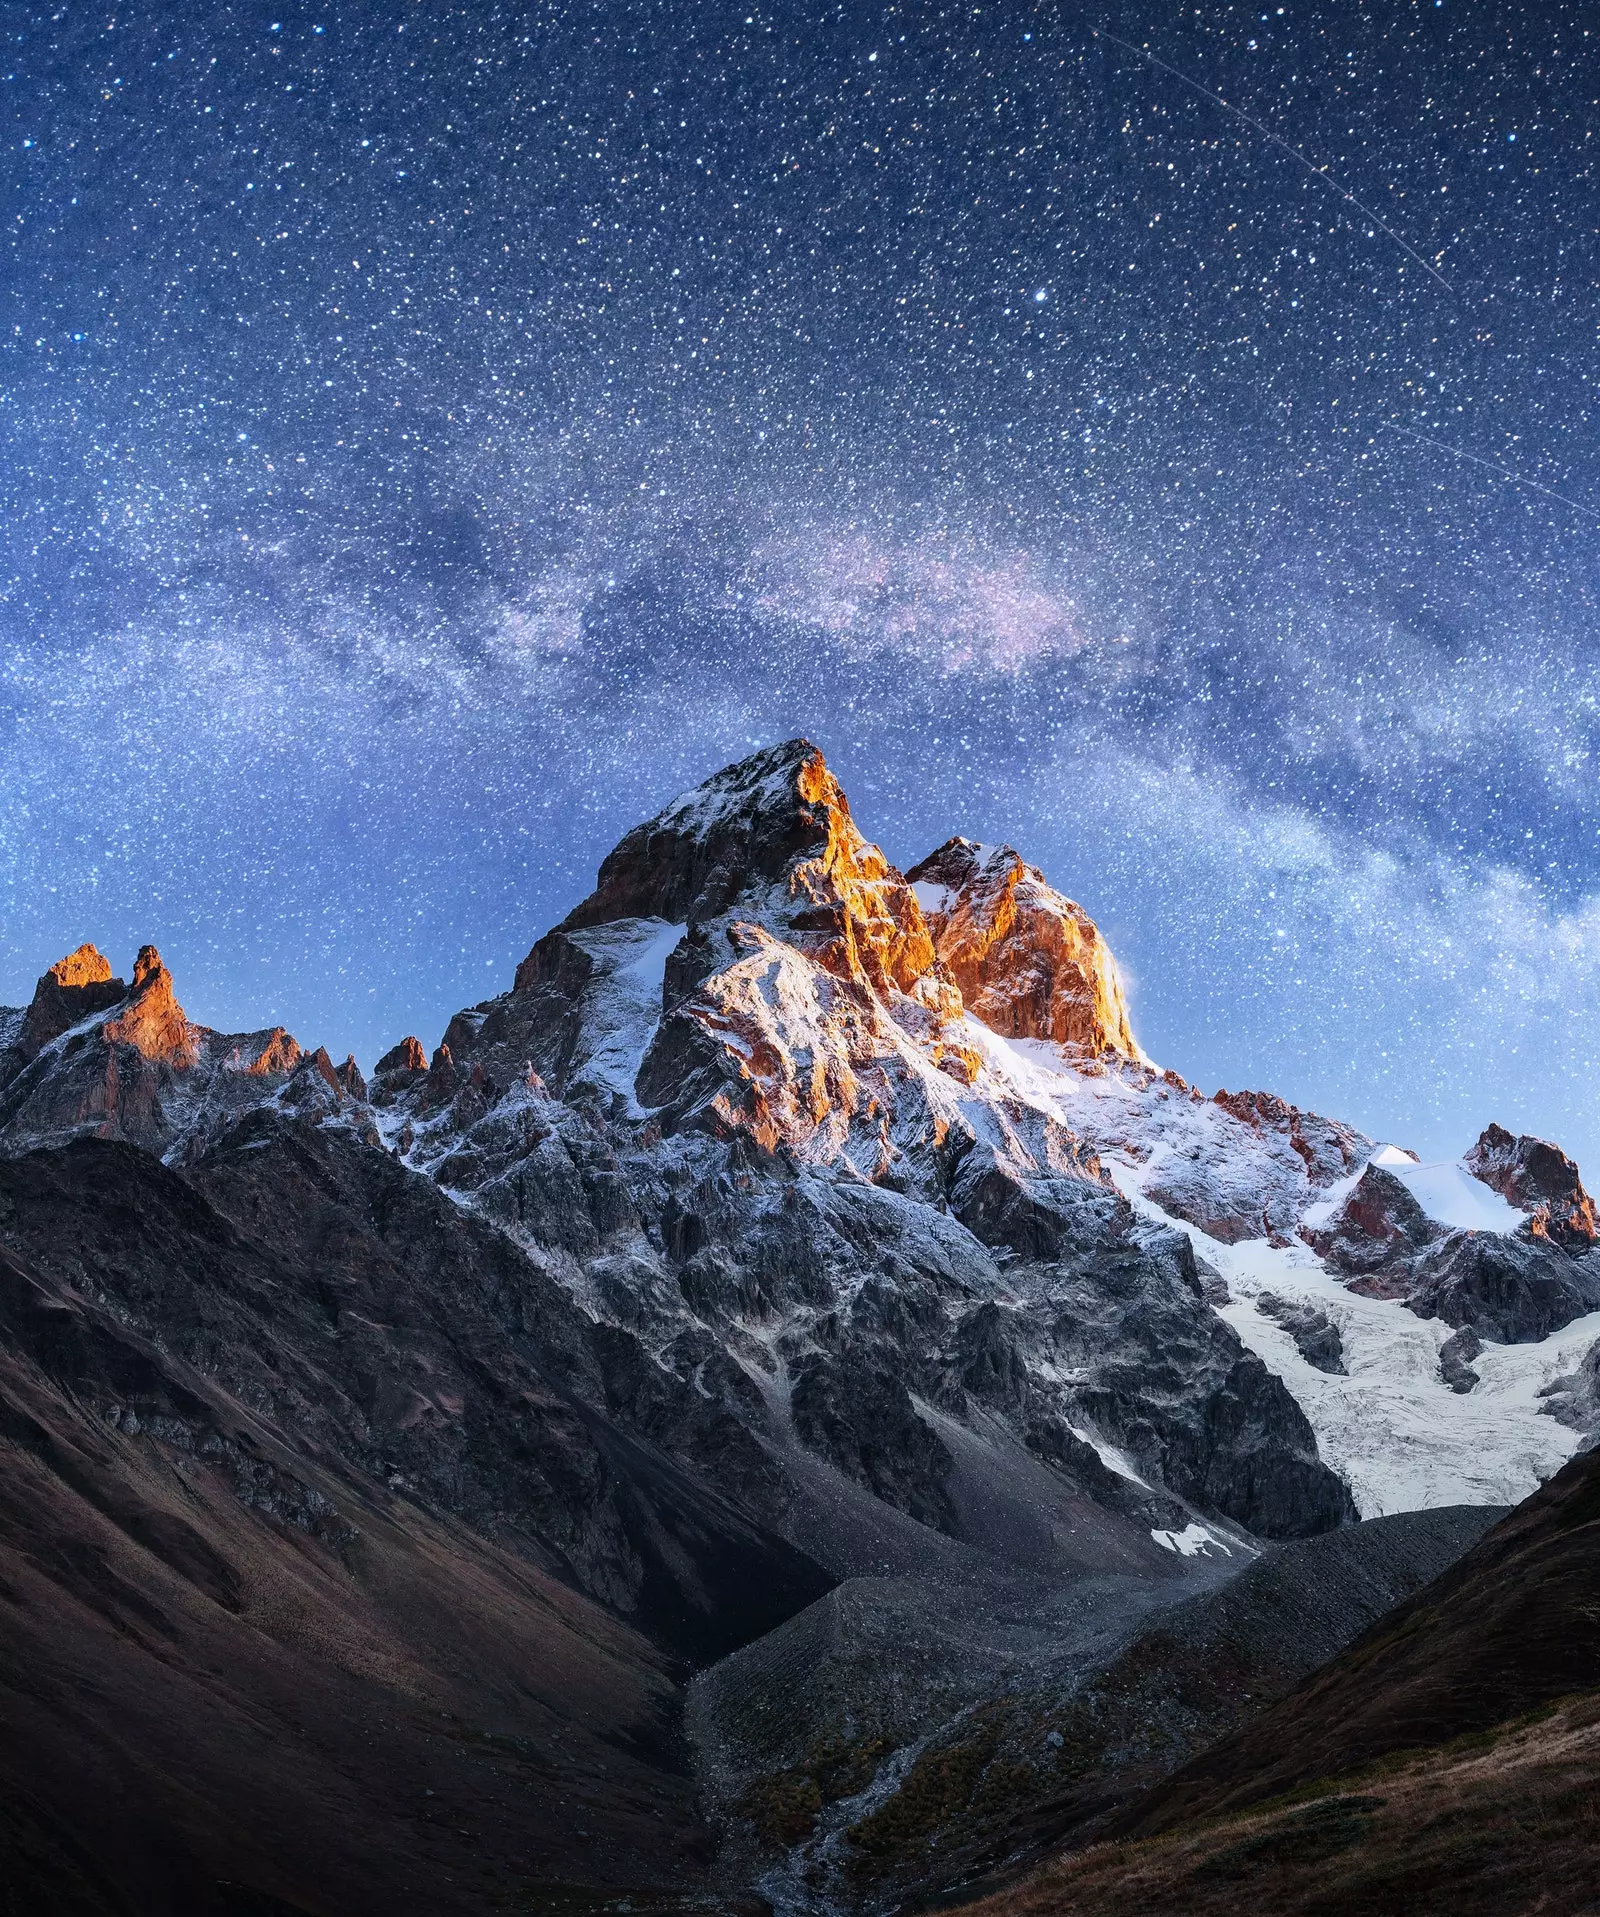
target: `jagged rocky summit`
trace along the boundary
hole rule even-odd
[[[137,955],[131,984],[112,975],[110,963],[92,944],[84,944],[42,974],[27,1009],[0,1013],[0,1145],[7,1151],[56,1144],[81,1134],[123,1140],[175,1162],[198,1158],[248,1112],[268,1103],[319,1118],[339,1116],[378,1142],[365,1115],[366,1084],[352,1056],[336,1069],[324,1048],[307,1054],[281,1026],[242,1034],[222,1034],[191,1022],[176,999],[172,977],[155,947],[146,944]]]

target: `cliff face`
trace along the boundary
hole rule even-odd
[[[730,767],[625,836],[602,864],[595,892],[557,929],[570,931],[630,918],[705,925],[745,915],[763,921],[836,976],[882,991],[893,985],[907,991],[934,965],[934,950],[916,897],[901,875],[856,829],[847,799],[817,748],[798,739]],[[518,987],[527,983],[532,954],[517,976]]]
[[[1464,1161],[1471,1173],[1529,1215],[1537,1232],[1575,1255],[1589,1251],[1597,1240],[1595,1203],[1584,1187],[1577,1166],[1557,1145],[1525,1134],[1516,1137],[1495,1123],[1487,1127]]]
[[[938,961],[961,992],[968,1011],[1006,1038],[1046,1040],[1092,1057],[1110,1055],[1139,1062],[1143,1056],[1133,1036],[1122,984],[1112,955],[1087,912],[1058,892],[1009,846],[993,848],[955,837],[910,870],[909,878],[927,917]]]

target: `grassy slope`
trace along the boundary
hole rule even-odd
[[[1578,1457],[1429,1587],[1396,1609],[1246,1729],[1222,1741],[1120,1815],[1116,1840],[1070,1856],[976,1908],[1008,1917],[1049,1910],[1159,1917],[1162,1912],[1339,1913],[1544,1913],[1548,1917],[1600,1910],[1600,1453]]]
[[[1523,1722],[1428,1752],[1398,1756],[1242,1815],[1219,1817],[1141,1842],[1102,1844],[1063,1859],[1018,1888],[968,1908],[984,1917],[1209,1917],[1210,1912],[1260,1917],[1570,1917],[1600,1909],[1600,1698],[1592,1693]]]

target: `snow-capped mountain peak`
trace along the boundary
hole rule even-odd
[[[1452,1467],[1397,1480],[1383,1460],[1401,1437],[1373,1415],[1352,1415],[1351,1364],[1368,1380],[1392,1358],[1396,1385],[1449,1406],[1435,1450],[1453,1458],[1502,1375],[1547,1381],[1559,1425],[1522,1384],[1502,1405],[1490,1479],[1504,1492],[1570,1450],[1591,1396],[1573,1339],[1600,1298],[1592,1203],[1557,1148],[1490,1128],[1464,1161],[1432,1167],[1264,1091],[1201,1093],[1142,1053],[1114,959],[1090,915],[1012,849],[953,837],[903,876],[863,834],[820,751],[796,739],[728,767],[624,836],[602,864],[594,891],[531,947],[506,993],[457,1013],[431,1054],[412,1036],[380,1058],[370,1085],[277,1028],[227,1037],[190,1023],[151,947],[126,986],[91,946],[51,967],[27,1009],[0,1018],[0,1150],[99,1132],[188,1163],[265,1107],[283,1121],[337,1126],[387,1148],[540,1261],[594,1321],[640,1341],[637,1393],[691,1389],[769,1460],[756,1505],[836,1568],[900,1551],[908,1516],[962,1547],[1020,1552],[1031,1562],[1183,1567],[1172,1537],[1300,1535],[1343,1522],[1357,1506],[1473,1481]],[[1485,1344],[1537,1344],[1569,1325],[1559,1370],[1482,1359]],[[845,1484],[854,1516],[834,1537]]]

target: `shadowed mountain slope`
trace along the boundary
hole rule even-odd
[[[1575,1693],[1600,1689],[1600,1453],[1582,1453],[1423,1592],[1401,1605],[1247,1731],[1208,1752],[1132,1813],[1120,1830],[1143,1836],[1204,1815],[1234,1810],[1404,1750],[1429,1748],[1477,1734]]]
[[[1593,1787],[1600,1755],[1600,1453],[1583,1453],[1425,1589],[1388,1612],[1356,1641],[1240,1731],[1225,1738],[1110,1821],[1111,1840],[1069,1857],[1022,1885],[974,1908],[996,1917],[1072,1911],[1098,1917],[1169,1917],[1247,1907],[1265,1917],[1305,1913],[1472,1913],[1592,1913],[1600,1880],[1600,1826]]]
[[[98,1911],[474,1911],[563,1885],[572,1907],[617,1889],[670,1901],[702,1887],[711,1844],[698,1819],[678,1723],[679,1649],[704,1655],[762,1630],[826,1585],[821,1572],[606,1414],[605,1358],[560,1293],[545,1291],[521,1255],[390,1159],[339,1135],[267,1120],[191,1180],[129,1146],[90,1140],[0,1163],[0,1226],[25,1256],[0,1251],[0,1770],[9,1811],[0,1838],[13,1884],[35,1886],[23,1908]]]

